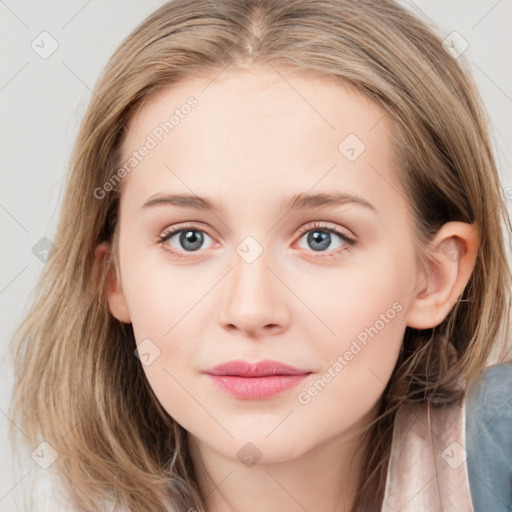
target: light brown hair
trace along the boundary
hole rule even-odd
[[[397,173],[408,193],[415,218],[417,243],[422,255],[439,226],[453,220],[477,224],[481,233],[476,266],[463,293],[441,326],[423,331],[407,328],[399,360],[381,400],[380,413],[371,430],[354,511],[378,510],[383,496],[394,414],[401,404],[428,401],[435,405],[457,401],[494,355],[494,361],[505,360],[512,277],[507,262],[504,231],[511,228],[488,135],[488,121],[475,86],[465,66],[443,50],[440,35],[392,0],[173,0],[155,11],[121,43],[101,75],[75,142],[55,242],[56,249],[41,275],[35,300],[13,341],[16,377],[11,416],[27,434],[31,449],[42,439],[50,443],[58,452],[57,466],[78,510],[102,510],[102,499],[111,499],[133,511],[198,510],[204,507],[187,447],[187,434],[163,409],[149,386],[139,361],[134,355],[135,342],[131,326],[119,322],[109,313],[104,292],[106,274],[116,266],[116,257],[100,266],[95,265],[95,246],[117,237],[119,186],[99,200],[93,193],[118,172],[124,129],[136,110],[157,91],[190,76],[225,67],[267,63],[332,77],[370,97],[393,122]]]

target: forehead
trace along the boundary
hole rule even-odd
[[[363,185],[370,195],[382,195],[383,181],[396,182],[392,167],[391,124],[384,111],[363,94],[333,78],[300,71],[254,66],[248,69],[230,68],[214,71],[203,76],[189,77],[160,91],[143,104],[130,121],[122,149],[123,163],[132,161],[124,184],[133,193],[146,197],[167,188],[207,196],[214,190],[219,194],[235,189],[243,195],[242,190],[268,192],[269,186],[282,195],[310,189],[318,184],[323,190],[336,186],[358,193]],[[142,158],[130,159],[130,155],[146,145],[151,147]]]
[[[199,129],[207,124],[216,140],[237,134],[230,131],[236,127],[241,135],[250,135],[254,141],[259,128],[265,126],[269,129],[285,129],[277,142],[282,142],[288,133],[308,133],[312,144],[323,139],[328,144],[347,133],[358,133],[363,140],[368,139],[378,123],[385,130],[387,123],[384,111],[367,97],[345,82],[330,76],[321,76],[313,71],[278,69],[273,66],[253,66],[249,68],[228,68],[186,78],[159,91],[144,102],[129,122],[127,128],[128,133],[124,146],[125,150],[135,142],[144,142],[139,137],[152,133],[160,124],[170,120],[173,115],[172,137],[166,137],[169,133],[163,135],[167,139],[180,137],[180,133],[188,134],[187,125]],[[197,102],[197,107],[190,109],[186,106],[192,96]],[[182,109],[186,118],[191,109],[190,122],[182,123],[184,119]],[[315,127],[320,130],[319,135],[307,131]],[[260,138],[264,138],[266,132],[260,131]],[[294,124],[298,120],[302,122],[298,125]],[[252,122],[247,124],[249,117]]]

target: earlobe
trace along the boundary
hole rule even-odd
[[[122,288],[121,284],[117,279],[114,271],[112,267],[110,267],[105,282],[105,292],[109,309],[111,313],[115,318],[124,323],[131,323],[131,319]],[[110,254],[110,244],[103,242],[95,248],[95,259],[97,265],[107,264],[106,259]]]
[[[407,325],[412,328],[421,329],[432,328],[442,323],[463,292],[469,280],[475,264],[478,251],[479,233],[477,225],[460,222],[449,222],[442,226],[430,244],[429,257],[424,269],[418,273],[417,285],[413,293],[413,298],[407,312]]]

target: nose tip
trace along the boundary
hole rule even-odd
[[[248,264],[241,256],[236,263],[234,269],[227,278],[225,299],[222,304],[219,320],[223,327],[231,331],[239,330],[252,337],[270,334],[274,335],[286,329],[289,325],[290,317],[282,285],[273,273],[267,266],[264,256],[260,255],[254,262]]]

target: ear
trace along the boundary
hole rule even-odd
[[[105,291],[110,312],[117,319],[124,323],[131,323],[131,319],[121,286],[121,283],[117,281],[114,269],[111,268],[108,273],[105,283]],[[97,264],[100,265],[105,264],[105,260],[110,256],[111,250],[110,243],[104,242],[97,246],[95,250],[95,259]]]
[[[475,265],[479,241],[479,233],[477,225],[460,222],[448,222],[441,227],[429,246],[428,260],[424,268],[418,272],[417,285],[413,292],[413,298],[407,312],[407,325],[412,328],[421,329],[432,328],[442,323],[456,302],[463,292]]]

